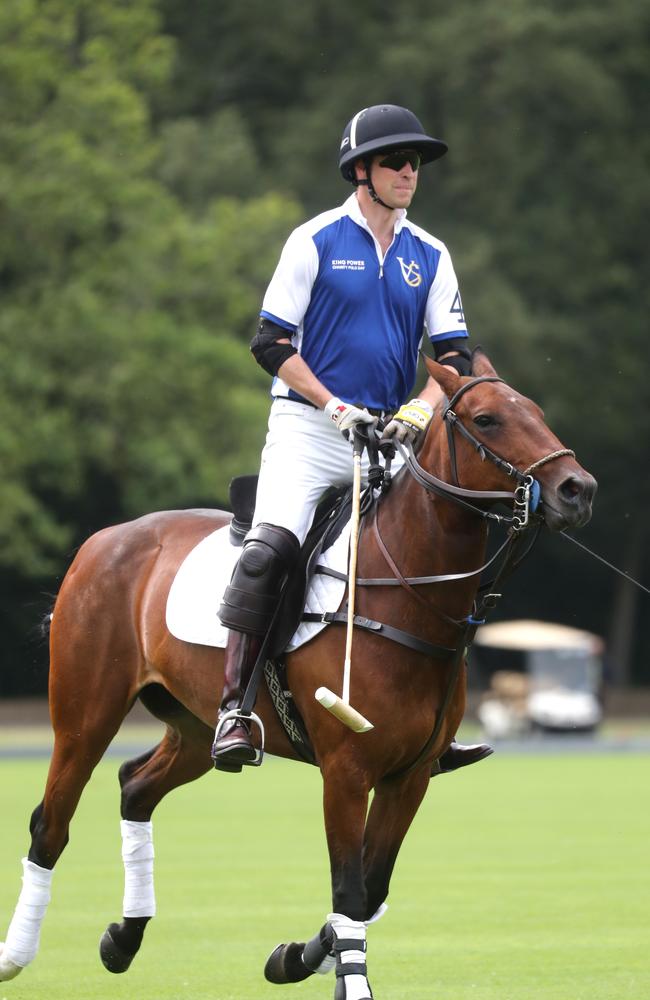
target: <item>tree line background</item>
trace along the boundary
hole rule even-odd
[[[411,217],[448,243],[459,276],[473,344],[482,344],[503,376],[543,406],[550,424],[600,482],[594,519],[579,539],[647,585],[650,432],[648,364],[648,108],[650,7],[642,0],[572,0],[411,1],[407,6],[375,0],[313,2],[232,0],[3,0],[0,20],[0,694],[42,692],[46,686],[47,651],[37,629],[79,544],[95,529],[156,509],[225,504],[230,477],[257,469],[266,424],[269,381],[247,351],[263,293],[287,234],[299,221],[341,202],[350,192],[336,170],[342,126],[359,108],[384,101],[406,105],[451,148],[447,157],[422,173]],[[650,644],[644,626],[650,598],[560,537],[546,536],[505,597],[498,615],[541,617],[596,631],[608,640],[610,675],[616,683],[650,684]]]

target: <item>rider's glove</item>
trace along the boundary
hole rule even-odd
[[[371,425],[376,423],[376,418],[371,415],[367,409],[357,407],[352,404],[346,403],[337,397],[332,397],[324,407],[324,412],[333,422],[344,437],[349,438],[349,433],[356,425]]]
[[[381,439],[382,441],[395,440],[403,444],[408,443],[414,445],[420,435],[425,432],[433,416],[433,409],[429,403],[419,398],[415,398],[400,407],[384,430]]]

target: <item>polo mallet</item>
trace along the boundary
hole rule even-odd
[[[361,458],[364,447],[364,438],[355,432],[353,448],[353,489],[350,531],[350,549],[348,587],[347,629],[343,680],[342,697],[339,697],[326,687],[319,687],[315,693],[315,699],[337,718],[355,732],[364,733],[374,728],[372,723],[350,706],[349,701],[351,666],[351,652],[353,632],[359,526],[361,481]]]

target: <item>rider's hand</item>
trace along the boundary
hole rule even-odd
[[[386,426],[382,434],[381,442],[396,440],[401,443],[414,445],[420,435],[425,432],[433,416],[433,407],[423,399],[415,398],[400,407],[391,420]]]
[[[349,433],[356,425],[372,425],[376,423],[376,419],[364,408],[362,409],[351,404],[344,402],[337,397],[332,397],[324,407],[325,414],[332,420],[344,437],[349,438]]]

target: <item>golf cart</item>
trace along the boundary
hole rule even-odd
[[[476,657],[491,660],[496,669],[491,670],[489,688],[483,696],[477,710],[478,716],[487,737],[493,739],[517,737],[535,732],[579,734],[594,732],[602,721],[603,640],[594,634],[562,625],[532,620],[518,620],[487,625],[480,628],[475,639]]]

